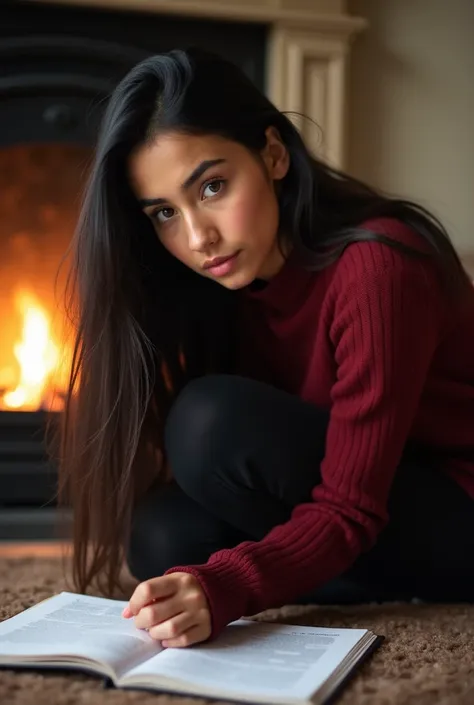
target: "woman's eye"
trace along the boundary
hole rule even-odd
[[[221,191],[224,184],[224,180],[220,179],[216,179],[206,185],[203,191],[203,197],[207,198],[211,197],[211,198],[217,194]],[[206,191],[209,193],[206,195]]]
[[[168,207],[162,208],[158,210],[154,213],[152,217],[160,223],[163,223],[170,219],[174,214],[174,209]]]

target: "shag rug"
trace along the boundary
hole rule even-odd
[[[337,700],[339,705],[474,705],[474,606],[466,605],[390,604],[343,607],[289,606],[263,613],[257,618],[301,625],[367,628],[386,637],[383,644],[346,687]],[[101,679],[76,673],[63,674],[5,670],[0,670],[0,704],[5,705],[82,705],[89,703],[100,705],[203,705],[207,700],[160,695],[139,691],[103,690]],[[62,571],[60,558],[5,557],[0,559],[0,620],[7,618],[70,586]],[[130,580],[130,594],[135,584]],[[127,600],[128,594],[116,596]]]

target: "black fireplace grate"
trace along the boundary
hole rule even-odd
[[[38,540],[63,539],[68,537],[61,535],[56,498],[57,488],[57,469],[54,463],[48,456],[45,438],[47,425],[57,423],[58,417],[41,411],[27,412],[3,411],[0,415],[0,540]]]

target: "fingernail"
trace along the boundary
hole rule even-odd
[[[132,613],[129,607],[127,606],[123,609],[122,616],[125,618],[130,618],[132,615]]]

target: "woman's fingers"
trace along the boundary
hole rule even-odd
[[[197,624],[197,620],[199,619],[199,615],[193,614],[186,612],[182,612],[158,624],[153,625],[148,631],[149,635],[154,639],[158,641],[166,641],[176,639],[180,637]]]
[[[192,626],[186,631],[179,636],[171,639],[167,639],[162,641],[163,646],[173,648],[181,648],[205,641],[210,635],[210,629],[203,623]]]
[[[151,637],[157,641],[161,641],[167,646],[173,646],[180,647],[203,641],[210,637],[212,631],[210,610],[206,596],[198,580],[190,574],[182,572],[178,572],[148,580],[138,586],[129,602],[129,609],[125,608],[122,615],[127,618],[134,615],[135,626],[140,629],[147,629]]]
[[[180,600],[173,598],[158,601],[144,607],[140,611],[134,619],[135,627],[142,629],[147,629],[155,625],[171,619],[173,617],[183,612],[183,606]]]
[[[129,602],[129,609],[132,615],[137,615],[143,607],[153,602],[154,600],[168,598],[175,594],[180,589],[180,573],[177,573],[150,579],[139,584],[132,595]]]

